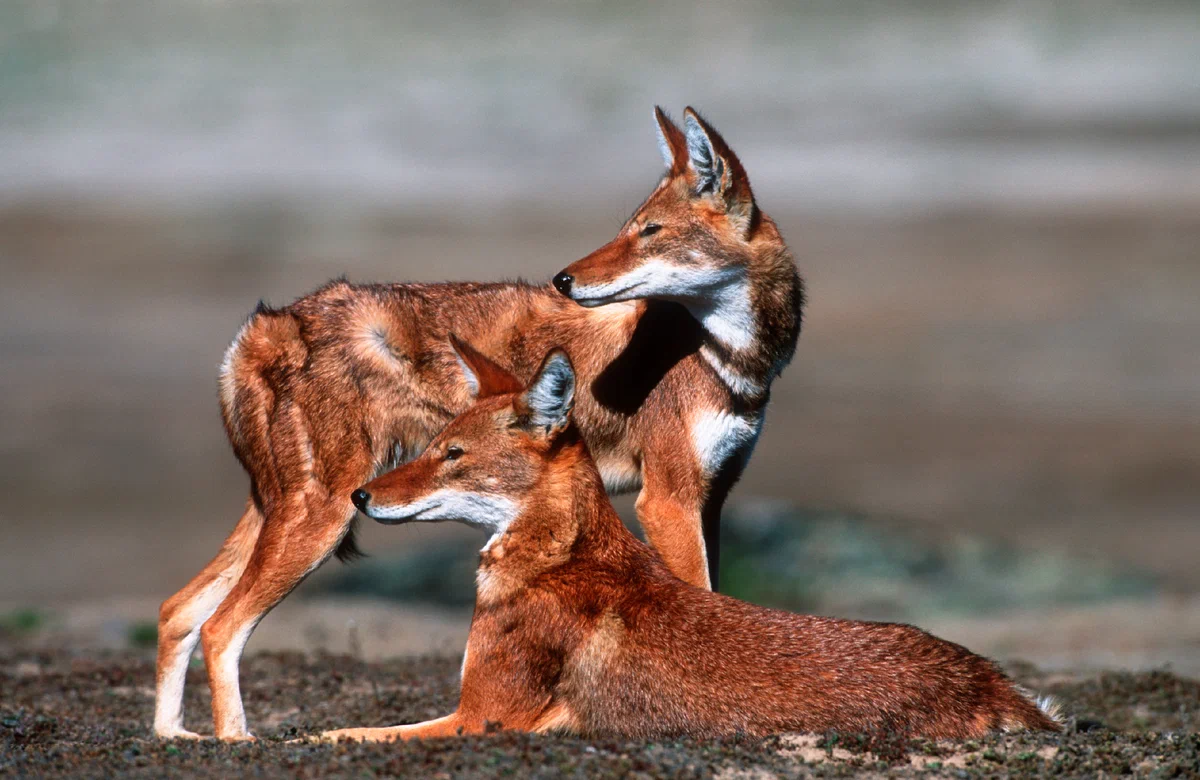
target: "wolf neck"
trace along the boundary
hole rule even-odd
[[[608,497],[601,474],[582,441],[557,455],[549,471],[553,476],[546,480],[539,491],[544,498],[538,501],[536,522],[548,531],[548,539],[543,542],[543,547],[566,543],[573,557],[607,548],[623,533],[628,532]]]
[[[607,539],[615,529],[625,530],[624,526],[611,503],[598,468],[584,445],[580,443],[578,451],[572,454],[568,481],[563,486],[562,494],[569,497],[569,507],[563,507],[578,537],[587,542]]]
[[[605,491],[603,480],[581,438],[555,453],[544,474],[522,503],[522,510],[507,529],[514,535],[537,540],[531,547],[540,559],[554,559],[576,548],[580,541],[608,538],[616,527],[625,530]]]
[[[579,442],[557,455],[540,482],[522,503],[523,510],[496,544],[482,550],[477,575],[477,607],[487,608],[519,598],[522,592],[552,570],[562,571],[573,566],[606,566],[626,577],[632,576],[640,544],[624,525],[608,497],[598,470],[583,444]]]
[[[748,266],[745,275],[723,286],[707,299],[688,303],[689,312],[703,326],[707,339],[700,351],[703,358],[715,371],[732,393],[749,400],[764,399],[771,382],[791,360],[799,332],[803,290],[794,262],[785,248],[779,248],[764,258],[757,258]]]

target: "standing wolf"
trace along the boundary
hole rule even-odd
[[[195,736],[183,729],[182,693],[188,658],[201,641],[212,693],[216,737],[249,739],[239,688],[238,667],[244,645],[261,618],[331,555],[354,556],[352,492],[371,477],[418,455],[446,423],[467,408],[474,393],[447,338],[453,332],[521,378],[531,376],[550,347],[564,347],[574,359],[580,385],[574,415],[610,493],[641,489],[636,505],[639,522],[672,573],[705,589],[715,580],[720,509],[760,434],[771,383],[791,360],[800,328],[804,286],[774,222],[757,208],[743,166],[721,137],[689,107],[683,132],[659,109],[655,110],[666,174],[613,241],[554,276],[554,288],[515,283],[355,285],[336,281],[280,310],[259,306],[235,336],[220,371],[220,401],[228,437],[252,484],[244,514],[216,557],[182,590],[164,603],[160,612],[155,732],[162,737]]]

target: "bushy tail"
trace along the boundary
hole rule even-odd
[[[1014,701],[1003,718],[1002,728],[1006,731],[1032,730],[1061,731],[1063,727],[1063,717],[1061,707],[1058,702],[1049,696],[1036,696],[1024,688],[1013,685]]]
[[[235,453],[251,477],[253,497],[268,518],[273,507],[290,488],[302,487],[311,470],[311,446],[306,424],[287,388],[285,378],[300,373],[308,354],[297,319],[286,311],[271,310],[261,303],[242,327],[227,351],[220,372],[221,407],[227,433]],[[289,479],[297,484],[284,484]]]

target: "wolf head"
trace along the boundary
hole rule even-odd
[[[683,131],[659,108],[655,109],[659,145],[667,171],[655,190],[627,221],[614,240],[555,275],[553,282],[558,291],[587,307],[635,299],[666,299],[688,304],[710,301],[744,286],[759,215],[747,176],[740,162],[721,136],[692,108],[685,109]]]
[[[467,411],[450,422],[418,458],[367,483],[353,493],[352,502],[367,515],[383,523],[457,521],[481,528],[496,537],[520,514],[522,503],[549,467],[560,441],[578,438],[569,435],[577,379],[569,358],[561,349],[551,350],[527,386],[476,350],[452,337],[451,341],[468,386],[475,394],[475,402]]]

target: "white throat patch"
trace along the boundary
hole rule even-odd
[[[695,265],[673,263],[660,258],[648,259],[635,268],[610,281],[598,284],[576,286],[571,292],[571,297],[583,306],[592,307],[619,301],[652,298],[681,301],[712,336],[730,349],[741,350],[753,346],[757,337],[757,320],[750,293],[750,282],[746,277],[744,269],[707,267],[702,264],[703,258],[694,252]]]
[[[751,297],[749,280],[743,277],[716,288],[709,299],[698,301],[689,301],[687,305],[690,312],[716,340],[733,350],[743,350],[754,345],[757,335],[757,321]]]
[[[374,519],[426,522],[456,521],[479,528],[491,534],[488,546],[505,532],[510,523],[519,515],[521,507],[519,503],[501,495],[444,489],[440,489],[413,502],[402,504],[380,504],[372,500],[368,507],[367,514]]]

